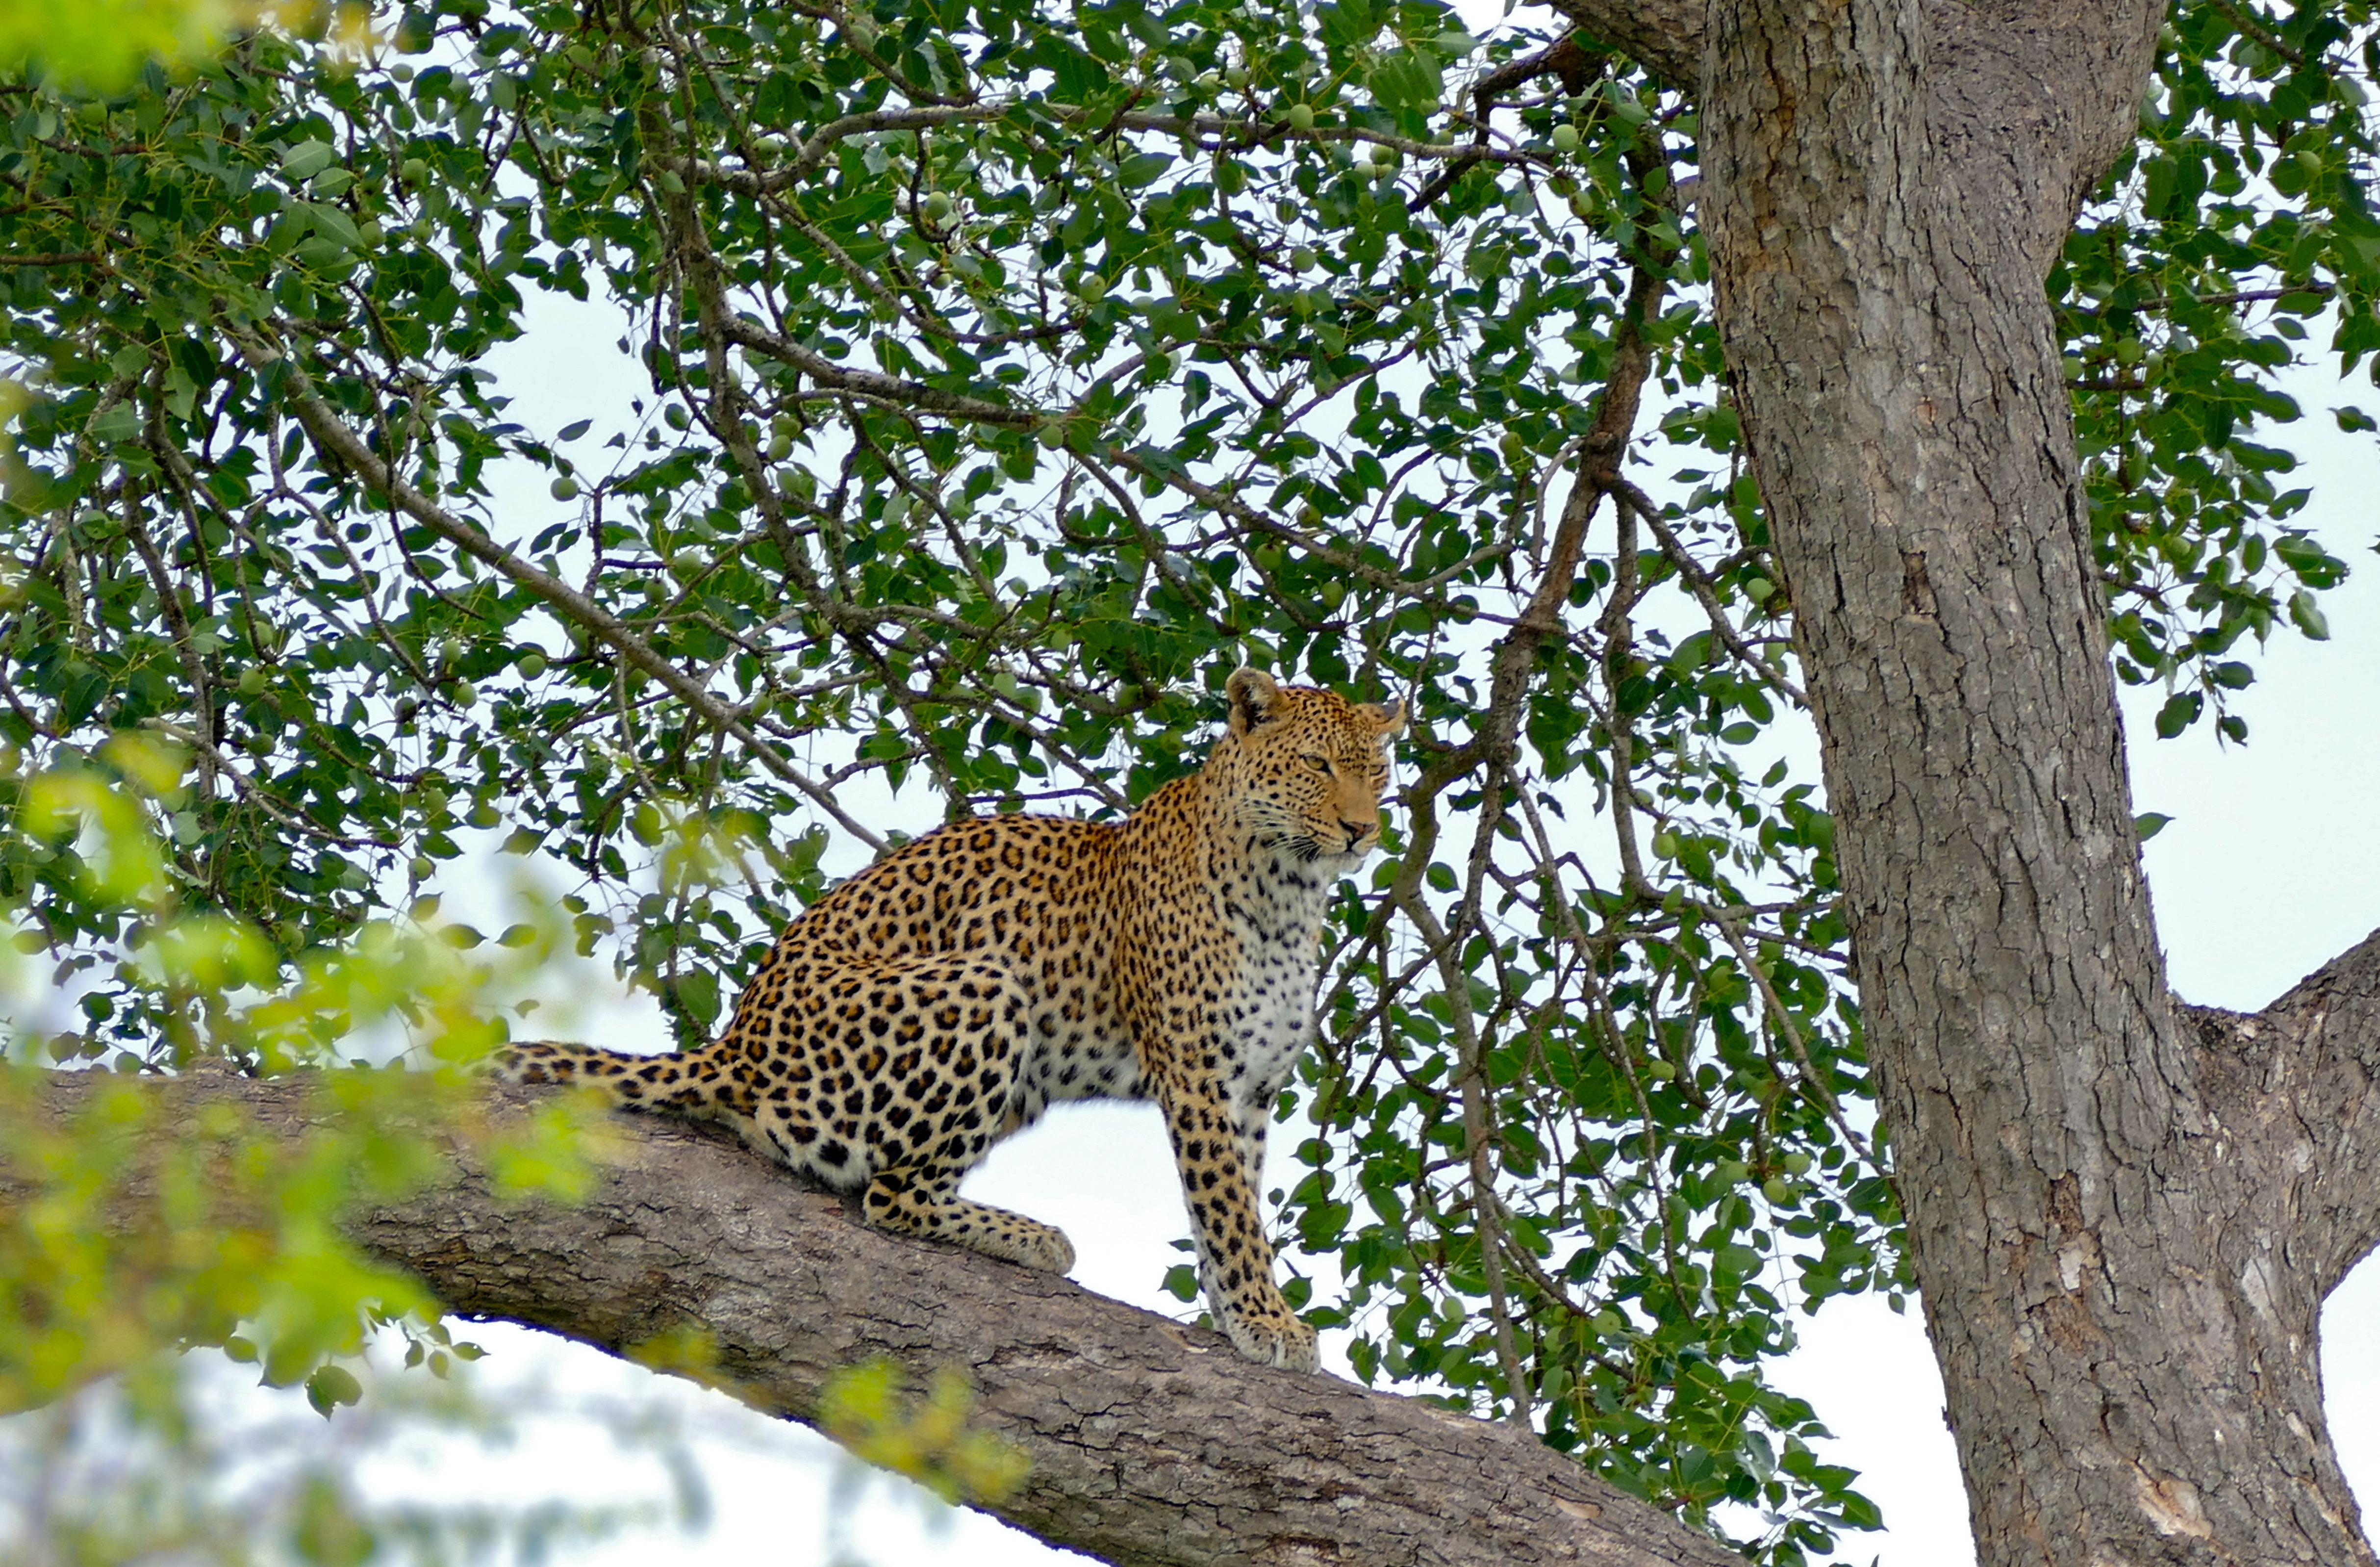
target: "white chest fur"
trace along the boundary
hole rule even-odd
[[[1232,1084],[1252,1105],[1269,1105],[1311,1037],[1320,937],[1328,900],[1342,869],[1337,857],[1306,861],[1269,855],[1245,887],[1245,899],[1227,901],[1223,914],[1239,943],[1238,993],[1232,999],[1225,1028]]]

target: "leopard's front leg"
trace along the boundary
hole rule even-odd
[[[1297,1318],[1276,1285],[1273,1257],[1259,1209],[1258,1171],[1249,1168],[1248,1140],[1223,1083],[1212,1073],[1181,1069],[1157,1074],[1156,1086],[1177,1160],[1199,1259],[1201,1280],[1210,1309],[1239,1352],[1257,1363],[1311,1371],[1320,1368],[1315,1330]],[[1260,1131],[1253,1147],[1262,1149]]]

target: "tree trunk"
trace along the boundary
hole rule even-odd
[[[2132,128],[2162,9],[2146,2],[1978,6],[1716,0],[1703,68],[1704,216],[1718,309],[1819,723],[1862,1005],[1919,1280],[1985,1564],[2371,1561],[2324,1427],[2314,1339],[2320,1299],[2371,1236],[2368,1190],[2343,1222],[2300,1159],[2337,1157],[2285,1099],[2314,1069],[2303,1043],[2176,1015],[2143,883],[2088,522],[2045,280],[2079,205]]]
[[[1129,1567],[1315,1567],[1325,1562],[1379,1567],[1741,1567],[1741,1559],[1515,1430],[1330,1378],[1249,1366],[1221,1336],[1103,1298],[1048,1274],[860,1226],[837,1197],[806,1187],[716,1131],[657,1117],[620,1117],[620,1139],[587,1201],[570,1208],[498,1198],[467,1141],[450,1138],[455,1175],[407,1201],[356,1215],[347,1230],[359,1245],[420,1276],[453,1311],[539,1326],[625,1356],[671,1334],[714,1348],[707,1377],[762,1413],[814,1423],[824,1382],[839,1369],[883,1354],[906,1367],[919,1388],[941,1367],[964,1367],[978,1389],[974,1423],[1022,1447],[1034,1466],[1019,1492],[984,1509],[1051,1543]],[[327,1106],[303,1076],[261,1082],[209,1069],[175,1079],[139,1079],[181,1118],[226,1102],[239,1106],[269,1136],[298,1137]],[[62,1112],[114,1075],[74,1073],[53,1077],[48,1091]],[[497,1088],[495,1108],[516,1111],[554,1089]],[[23,1199],[0,1172],[0,1202]]]

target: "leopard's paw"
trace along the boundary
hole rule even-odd
[[[1306,1372],[1320,1371],[1317,1330],[1289,1312],[1285,1305],[1257,1319],[1226,1315],[1223,1324],[1229,1338],[1243,1356],[1257,1364]]]

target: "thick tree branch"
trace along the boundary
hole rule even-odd
[[[1593,1562],[1619,1567],[1727,1567],[1740,1558],[1595,1478],[1523,1433],[1337,1380],[1246,1366],[1222,1338],[1087,1293],[1063,1280],[859,1226],[840,1204],[699,1127],[623,1116],[618,1142],[587,1202],[575,1208],[510,1205],[492,1196],[486,1172],[458,1143],[451,1180],[406,1202],[357,1215],[347,1227],[358,1245],[420,1275],[454,1311],[538,1326],[618,1354],[689,1327],[716,1346],[715,1372],[740,1399],[769,1415],[809,1421],[830,1374],[859,1360],[889,1354],[919,1377],[956,1364],[976,1380],[978,1424],[1026,1449],[1034,1469],[1020,1492],[990,1511],[1050,1542],[1123,1564],[1445,1564]],[[210,1103],[237,1104],[267,1133],[295,1136],[323,1111],[303,1079],[259,1081],[212,1072],[146,1084],[185,1116]],[[61,1108],[93,1087],[110,1075],[66,1074],[51,1088]],[[492,1089],[498,1113],[517,1111],[551,1089]]]
[[[2181,1008],[2201,1046],[2200,1088],[2217,1135],[2228,1137],[2238,1156],[2261,1167],[2273,1211],[2256,1217],[2290,1235],[2291,1269],[2305,1270],[2304,1290],[2318,1302],[2380,1241],[2380,931],[2376,931],[2252,1015],[2195,1006]]]
[[[1597,41],[1630,56],[1670,87],[1691,92],[1700,90],[1706,6],[1697,0],[1548,0],[1550,6]]]

